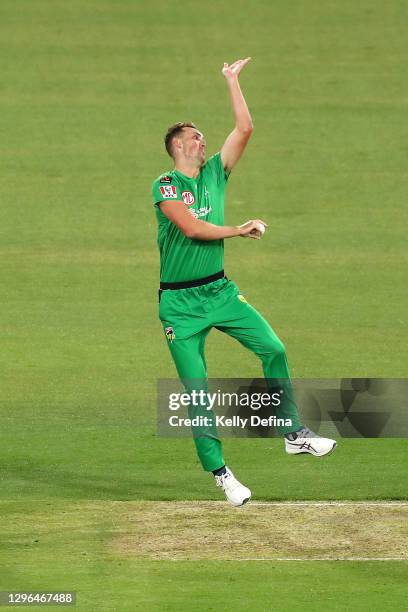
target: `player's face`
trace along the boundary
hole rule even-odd
[[[206,142],[202,133],[198,130],[194,128],[184,128],[181,139],[182,145],[183,156],[190,161],[196,163],[200,166],[205,162],[205,152]]]

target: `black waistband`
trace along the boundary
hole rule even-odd
[[[202,278],[190,281],[185,281],[170,283],[172,282],[160,282],[160,290],[172,290],[189,288],[201,286],[215,281],[225,277],[224,270],[221,271],[209,276]]]

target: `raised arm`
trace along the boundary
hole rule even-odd
[[[235,129],[230,133],[221,149],[221,158],[226,171],[230,172],[241,156],[253,131],[252,119],[240,86],[238,78],[241,71],[252,58],[247,58],[243,60],[238,60],[230,65],[225,62],[222,72],[227,82],[229,90],[235,121]]]

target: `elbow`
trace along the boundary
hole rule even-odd
[[[248,138],[252,135],[254,128],[252,121],[251,119],[250,122],[240,128],[239,130],[241,133],[243,135]]]

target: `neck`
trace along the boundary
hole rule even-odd
[[[183,174],[191,178],[196,178],[199,174],[200,170],[200,166],[190,164],[184,160],[183,161],[179,160],[175,160],[175,169],[182,173]]]

